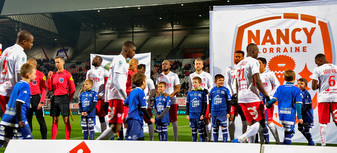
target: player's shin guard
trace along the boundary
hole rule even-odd
[[[71,129],[71,125],[69,120],[65,125],[65,130],[66,140],[69,140],[70,139]]]
[[[192,141],[195,142],[197,141],[197,129],[196,128],[192,128]]]
[[[229,124],[229,129],[230,139],[233,140],[234,139],[235,127],[234,121],[230,121]]]
[[[205,132],[203,127],[199,128],[198,127],[199,135],[199,141],[201,142],[205,142],[206,141]]]
[[[215,127],[217,128],[213,128],[213,136],[214,142],[218,142],[218,134],[219,128]]]
[[[114,133],[111,128],[108,128],[103,132],[102,133],[96,140],[110,140],[114,135]]]
[[[227,127],[223,127],[225,128],[222,128],[223,140],[223,142],[227,142],[228,140],[228,134]]]
[[[293,132],[285,131],[284,141],[283,144],[285,144],[290,145],[291,143],[291,138],[292,138],[294,133]]]
[[[55,140],[57,135],[58,129],[58,122],[54,123],[52,125],[52,139]]]
[[[270,123],[269,125],[268,123],[268,126],[271,132],[275,139],[276,143],[276,144],[280,144],[280,141],[277,129],[274,123]]]
[[[266,127],[261,129],[261,133],[263,133],[264,141],[265,144],[269,144],[269,135],[268,128]],[[262,140],[261,141],[262,143]]]
[[[158,135],[159,139],[159,141],[163,141],[163,135],[162,130],[162,126],[157,126]]]
[[[148,124],[149,136],[150,141],[153,141],[154,139],[154,125],[152,124]]]
[[[89,129],[88,127],[89,131],[89,140],[94,140],[95,134],[94,127],[94,123],[90,123],[92,124],[89,124]]]
[[[84,126],[82,126],[83,138],[84,140],[88,140],[88,127]]]
[[[247,130],[243,135],[239,137],[239,142],[243,142],[248,138],[255,135],[258,131],[260,127],[260,123],[258,122],[255,123],[248,127]],[[254,139],[253,140],[254,142]]]
[[[176,122],[172,122],[173,131],[174,137],[174,141],[178,141],[178,125],[177,120]]]
[[[167,126],[162,126],[162,133],[163,141],[168,141],[168,135]]]
[[[320,124],[320,130],[321,144],[322,146],[326,146],[326,139],[327,135],[326,137],[327,132],[326,134],[327,124]]]

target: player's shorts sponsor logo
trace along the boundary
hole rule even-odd
[[[247,109],[254,120],[258,118],[258,114],[259,115],[255,106],[251,107],[248,107]]]
[[[62,83],[64,82],[64,78],[59,78],[59,82]]]

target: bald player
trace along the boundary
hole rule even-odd
[[[94,67],[87,71],[86,77],[87,79],[91,79],[93,81],[93,85],[92,90],[98,93],[98,100],[96,106],[96,114],[99,118],[101,128],[101,132],[103,132],[106,128],[105,118],[104,118],[106,114],[105,110],[103,108],[104,100],[105,84],[108,78],[109,74],[107,70],[102,67],[101,68],[102,61],[103,61],[101,56],[95,56],[92,61],[92,66]]]
[[[29,83],[31,94],[30,106],[27,117],[28,121],[31,131],[33,131],[33,127],[32,122],[33,114],[35,113],[37,119],[40,126],[40,131],[42,138],[43,139],[47,139],[47,127],[45,122],[44,115],[43,105],[45,101],[46,93],[46,78],[44,74],[36,69],[37,63],[38,62],[34,59],[30,59],[29,61],[28,59],[28,63],[34,66],[36,70],[36,76],[35,80]]]
[[[17,35],[17,39],[16,42],[13,46],[9,47],[4,50],[0,59],[0,104],[3,112],[5,112],[7,103],[8,103],[11,93],[15,84],[21,80],[20,69],[23,64],[27,62],[27,57],[24,51],[24,50],[28,50],[32,48],[34,39],[33,35],[29,32],[25,30],[21,30]]]
[[[162,70],[163,72],[158,75],[156,79],[156,89],[159,82],[166,82],[166,88],[165,93],[170,95],[171,101],[171,106],[169,111],[169,115],[170,121],[172,124],[174,137],[174,141],[178,141],[178,129],[177,116],[177,112],[178,106],[176,98],[176,94],[180,92],[180,86],[181,88],[180,81],[177,74],[173,72],[170,71],[171,66],[169,61],[168,60],[164,60],[162,63]]]
[[[127,57],[131,59],[135,56],[136,46],[132,41],[127,41],[123,43],[122,50],[120,54],[112,60],[110,67],[109,73],[109,77],[107,82],[105,90],[106,90],[105,95],[105,102],[109,102],[108,111],[108,115],[109,123],[110,127],[105,130],[96,140],[108,140],[112,138],[114,134],[120,131],[123,122],[124,112],[124,107],[123,102],[127,97],[126,90],[126,86],[128,69],[128,65],[126,61]]]

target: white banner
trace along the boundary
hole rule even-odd
[[[139,64],[145,64],[146,66],[146,70],[145,75],[149,77],[150,77],[151,73],[151,53],[141,53],[139,54],[134,54],[136,55],[132,58],[136,58],[139,62]],[[92,59],[96,56],[101,56],[103,60],[101,66],[107,70],[109,71],[110,66],[111,62],[112,61],[114,57],[119,56],[117,55],[112,55],[94,54],[90,54],[90,61],[91,69],[93,66],[91,65]],[[127,64],[129,60],[128,58],[127,62]]]
[[[226,68],[234,63],[234,51],[239,50],[246,51],[246,46],[250,43],[254,43],[258,45],[260,50],[259,56],[267,59],[267,69],[275,73],[281,84],[284,82],[283,73],[285,69],[293,69],[296,73],[296,79],[303,78],[308,80],[309,91],[313,99],[314,117],[315,119],[314,126],[311,130],[315,142],[320,142],[319,131],[319,126],[317,114],[317,96],[316,91],[311,90],[311,77],[313,70],[316,66],[314,58],[318,53],[324,53],[327,57],[329,62],[336,64],[336,54],[335,47],[337,34],[337,1],[315,1],[313,2],[302,2],[284,3],[228,6],[216,6],[210,13],[210,56],[211,72],[213,76],[219,73],[224,74]],[[331,119],[327,132],[328,134],[327,143],[337,143],[337,129]],[[308,142],[298,130],[292,140],[296,142]],[[275,108],[274,115],[274,123],[279,126],[279,130],[281,130],[278,120],[278,115],[277,108]],[[241,130],[237,129],[236,137],[237,136]],[[241,125],[236,127],[240,129]],[[269,136],[272,140],[272,135]]]
[[[146,153],[150,152],[171,153],[180,153],[191,152],[196,153],[217,152],[225,150],[229,152],[242,153],[260,153],[261,148],[261,144],[242,144],[224,143],[202,142],[183,142],[161,141],[125,141],[95,140],[32,140],[11,140],[6,148],[5,153],[21,153],[25,152],[30,153],[46,153],[44,152],[53,153],[93,153],[112,152],[135,153]]]

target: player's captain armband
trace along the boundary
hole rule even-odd
[[[73,77],[71,75],[70,80],[70,81],[74,81]]]
[[[46,77],[44,75],[43,80],[46,80]]]

